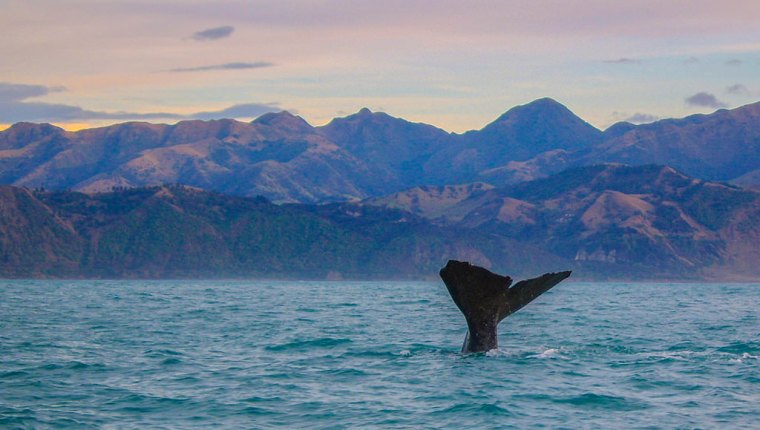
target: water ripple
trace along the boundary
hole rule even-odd
[[[0,281],[0,428],[494,428],[752,428],[760,421],[757,388],[760,384],[760,347],[756,304],[760,302],[760,285],[640,284],[564,284],[502,323],[498,349],[483,354],[459,355],[465,321],[440,283],[179,281]]]

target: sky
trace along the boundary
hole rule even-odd
[[[456,133],[481,128],[510,108],[543,97],[552,97],[601,130],[620,120],[640,123],[740,106],[760,100],[760,3],[756,0],[656,0],[525,0],[432,0],[278,0],[274,1],[186,0],[0,0],[0,129],[18,121],[49,122],[71,130],[133,120],[168,123],[189,119],[235,118],[247,121],[265,112],[287,110],[318,126],[366,107],[417,122],[425,122]]]

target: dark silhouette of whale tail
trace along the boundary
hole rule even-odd
[[[464,315],[468,326],[468,332],[461,352],[484,352],[498,347],[497,334],[497,327],[500,321],[517,311],[560,282],[570,276],[571,272],[548,273],[536,278],[521,281],[510,288],[512,281],[511,277],[495,274],[484,268],[465,262],[449,260],[447,265],[439,272],[453,300]]]

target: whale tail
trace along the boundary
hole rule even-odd
[[[512,278],[493,273],[483,268],[464,262],[449,260],[446,266],[440,271],[440,275],[457,307],[463,312],[469,329],[461,352],[482,352],[497,348],[497,327],[499,322],[511,314],[517,311],[560,282],[570,276],[571,272],[548,273],[536,278],[521,281],[511,287]]]

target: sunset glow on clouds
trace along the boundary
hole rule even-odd
[[[671,117],[741,105],[760,100],[760,3],[753,1],[472,1],[274,1],[207,1],[11,0],[3,3],[0,31],[0,125],[19,121],[50,122],[70,127],[134,120],[173,122],[188,118],[213,118],[221,115],[249,119],[269,110],[289,109],[317,125],[365,106],[416,121],[428,122],[454,132],[481,127],[512,106],[550,96],[602,129],[617,120]]]

